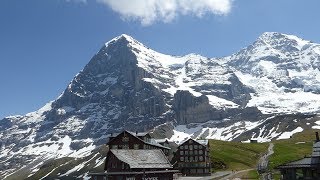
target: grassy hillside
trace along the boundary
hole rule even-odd
[[[235,142],[229,142],[214,140],[210,140],[210,144],[211,148],[210,153],[211,159],[214,164],[214,170],[239,170],[244,169],[255,168],[259,159],[262,154],[266,153],[269,143],[259,143],[255,144]],[[273,175],[275,179],[279,179],[280,176],[278,172],[273,169],[279,165],[300,159],[306,156],[311,155],[312,151],[312,146],[314,142],[315,138],[315,132],[318,130],[306,130],[293,136],[289,139],[273,141],[274,145],[274,154],[270,156],[269,163],[269,169],[274,171]],[[256,171],[251,172],[243,175],[247,177],[247,178],[252,177],[258,178],[258,175]]]
[[[282,164],[302,158],[306,155],[311,155],[312,151],[312,146],[315,139],[315,134],[316,130],[308,130],[300,133],[294,134],[290,139],[274,141],[274,154],[270,157],[269,164],[269,168],[272,169]]]
[[[217,170],[225,169],[230,170],[239,170],[251,168],[255,168],[259,159],[262,154],[266,153],[269,145],[268,143],[248,143],[234,142],[230,142],[215,140],[210,140],[210,155],[211,159],[214,164],[214,169]]]
[[[215,140],[210,140],[210,156],[214,165],[215,170],[225,169],[229,170],[255,168],[260,156],[266,152],[269,145],[269,143],[259,143],[255,144],[247,143],[234,142],[230,142]],[[280,140],[273,141],[274,145],[274,154],[270,156],[269,162],[269,169],[273,169],[278,166],[282,164],[302,158],[307,155],[310,155],[312,151],[312,146],[315,139],[315,132],[318,130],[307,130],[300,133],[293,135],[290,139]]]

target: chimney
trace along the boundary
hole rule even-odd
[[[136,137],[138,135],[138,131],[136,131]]]
[[[316,138],[316,142],[319,142],[320,141],[319,137],[319,133],[317,132],[315,132]]]

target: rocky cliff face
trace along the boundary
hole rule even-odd
[[[291,118],[275,118],[280,116],[289,116],[296,113],[315,114],[320,112],[320,97],[319,93],[320,85],[320,45],[303,40],[294,36],[277,33],[265,33],[253,44],[230,56],[219,58],[208,58],[194,54],[179,57],[162,54],[152,50],[127,35],[122,35],[113,39],[105,44],[84,68],[74,78],[62,94],[56,99],[37,111],[21,116],[12,116],[0,120],[0,145],[1,149],[0,160],[0,178],[2,179],[22,166],[23,174],[32,178],[45,161],[51,159],[79,157],[84,157],[82,165],[74,165],[69,167],[68,162],[62,161],[69,168],[60,173],[59,178],[70,176],[84,177],[86,172],[83,168],[90,161],[96,161],[97,165],[103,161],[100,155],[92,155],[92,151],[107,141],[109,134],[124,129],[141,131],[154,129],[154,134],[176,141],[181,141],[188,137],[221,139],[225,140],[259,138],[264,141],[280,137],[285,130],[281,128],[287,125]],[[293,123],[290,128],[297,131],[298,126],[303,129],[317,127],[317,118],[310,119],[309,125],[302,126],[303,118],[299,118],[299,123]],[[277,121],[286,123],[279,124],[279,128],[271,129]]]

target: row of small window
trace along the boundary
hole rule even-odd
[[[121,168],[121,169],[130,169],[130,166],[129,165],[125,163],[121,163]],[[111,166],[114,170],[116,168],[120,168],[120,167],[117,166],[120,166],[120,164],[116,163],[111,163]]]
[[[190,169],[190,174],[198,174],[205,173],[209,173],[209,169],[205,168],[207,169]]]
[[[193,156],[195,157],[191,156],[189,157],[187,156],[185,157],[180,157],[180,161],[185,162],[196,162],[200,161],[200,162],[204,161],[204,157],[202,156]]]
[[[111,149],[129,149],[129,145],[128,144],[124,144],[122,145],[113,145],[112,144]],[[156,147],[149,145],[143,145],[143,148],[146,149],[156,149]],[[138,144],[134,144],[133,150],[134,149],[140,149],[140,145]],[[168,151],[164,150],[165,153],[168,153],[166,152]]]
[[[179,154],[182,155],[202,155],[203,153],[203,150],[199,150],[189,151],[181,151],[181,149]],[[207,151],[204,151],[205,153],[205,155],[207,155]]]
[[[149,143],[151,142],[151,139],[147,137],[145,137],[142,139],[146,142],[150,142]]]
[[[178,167],[206,167],[210,168],[210,164],[208,163],[180,163],[179,162]]]
[[[113,145],[112,144],[111,149],[129,149],[129,145],[128,144],[124,144],[122,145]],[[139,147],[139,144],[134,144],[134,149],[139,149],[140,145]]]
[[[93,176],[93,180],[97,180],[102,178],[99,177],[98,179],[98,176]],[[103,180],[107,180],[107,177],[105,176],[103,176]]]
[[[204,147],[200,145],[185,145],[183,146],[178,147],[181,149],[187,149],[191,150],[196,149],[201,149]]]

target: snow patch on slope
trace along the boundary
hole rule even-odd
[[[219,140],[230,141],[236,138],[243,133],[252,129],[258,126],[267,120],[267,119],[264,120],[256,122],[244,121],[237,122],[229,126],[223,127],[214,127],[216,122],[211,122],[201,123],[195,124],[195,123],[187,125],[179,125],[173,128],[173,135],[169,140],[169,141],[173,141],[179,144],[180,143],[189,138],[198,139],[203,139],[201,138],[210,139],[214,139]]]
[[[292,135],[296,133],[304,131],[303,130],[303,128],[299,127],[297,127],[297,128],[290,132],[284,132],[276,139],[278,140],[285,139],[289,139]]]
[[[278,113],[292,113],[297,112],[304,113],[308,113],[312,112],[315,113],[319,112],[320,106],[320,94],[316,94],[311,92],[306,92],[302,90],[298,90],[295,92],[286,92],[283,87],[279,87],[269,79],[266,77],[259,78],[251,75],[242,73],[238,71],[235,73],[243,84],[255,90],[255,93],[251,94],[251,99],[246,106],[251,107],[257,107],[261,112],[265,114]]]
[[[226,100],[222,98],[220,98],[216,96],[210,95],[205,95],[207,96],[209,100],[209,104],[216,108],[216,109],[229,108],[238,108],[239,106],[239,105],[231,101]]]

